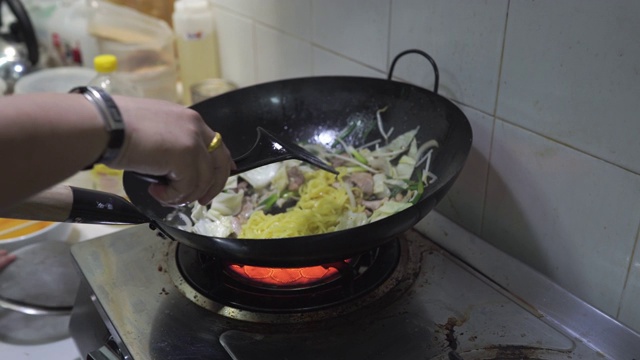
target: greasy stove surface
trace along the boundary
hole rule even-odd
[[[174,244],[159,238],[143,224],[121,232],[75,245],[72,250],[90,292],[93,303],[121,352],[120,358],[133,359],[436,359],[584,359],[607,358],[585,345],[582,341],[556,329],[540,314],[526,303],[505,291],[415,231],[410,231],[400,238],[414,263],[411,271],[382,297],[356,310],[304,321],[309,314],[303,315],[287,324],[258,324],[260,317],[234,310],[240,315],[233,319],[219,314],[227,314],[231,311],[223,307],[208,309],[196,304],[176,288],[168,270]],[[87,335],[73,334],[75,340],[79,345]],[[106,339],[96,339],[95,350],[103,345]],[[74,322],[83,322],[82,314],[74,314]]]

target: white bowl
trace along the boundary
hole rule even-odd
[[[58,67],[39,70],[28,74],[20,78],[16,83],[14,89],[15,94],[35,93],[44,92],[66,93],[76,86],[85,86],[96,76],[96,72],[92,69],[81,67]]]
[[[52,240],[61,241],[66,241],[71,231],[72,227],[70,223],[52,223],[44,228],[28,234],[16,237],[0,240],[0,249],[11,252],[22,247],[40,242]]]

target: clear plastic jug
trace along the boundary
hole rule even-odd
[[[131,82],[141,89],[144,97],[157,98],[177,102],[177,61],[175,56],[173,31],[166,22],[133,9],[103,1],[90,0],[91,9],[88,21],[88,32],[97,40],[100,53],[114,54],[118,59],[118,70]]]

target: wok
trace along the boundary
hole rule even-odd
[[[355,121],[359,121],[361,129],[376,122],[376,110],[388,107],[382,115],[386,130],[393,127],[395,136],[420,126],[417,136],[418,145],[435,138],[440,145],[433,154],[430,171],[438,176],[437,181],[427,186],[420,200],[412,207],[384,219],[363,226],[324,234],[288,238],[246,239],[210,237],[187,232],[168,225],[162,220],[174,209],[161,206],[147,191],[148,183],[130,173],[124,173],[124,188],[132,203],[152,220],[152,224],[169,237],[189,246],[214,254],[220,258],[243,264],[280,267],[313,265],[341,260],[379,246],[415,225],[444,197],[463,167],[472,144],[472,132],[468,120],[459,108],[450,101],[437,94],[437,76],[433,92],[417,86],[390,80],[395,62],[407,53],[418,53],[429,59],[437,75],[437,67],[428,54],[415,50],[409,50],[398,55],[394,60],[387,80],[362,77],[309,77],[270,82],[229,92],[193,105],[193,109],[200,113],[210,127],[221,133],[233,157],[243,154],[251,147],[256,127],[263,127],[283,138],[300,143],[331,143],[340,132]],[[367,137],[361,132],[349,141],[358,146],[381,137],[375,128]]]
[[[282,138],[299,143],[331,143],[341,131],[351,124],[358,124],[356,131],[347,141],[356,147],[381,137],[375,125],[377,110],[387,108],[382,115],[385,129],[395,128],[393,137],[420,126],[416,137],[419,145],[435,138],[439,144],[432,157],[430,170],[438,179],[426,187],[419,201],[414,205],[396,214],[369,224],[345,230],[316,235],[287,238],[257,239],[244,239],[203,236],[178,229],[163,219],[176,208],[162,206],[147,191],[149,183],[136,173],[125,171],[123,179],[124,188],[131,203],[114,195],[73,188],[73,205],[68,221],[91,223],[138,223],[149,222],[152,229],[157,229],[166,236],[183,244],[212,254],[221,259],[248,265],[279,267],[309,266],[343,260],[382,245],[413,226],[433,209],[450,188],[462,169],[471,147],[472,133],[468,120],[459,108],[450,101],[437,94],[438,81],[438,69],[432,58],[421,50],[408,50],[398,54],[393,61],[387,79],[343,76],[309,77],[270,82],[240,89],[205,100],[192,106],[203,118],[210,127],[221,133],[226,144],[234,158],[246,153],[254,143],[257,128],[262,127]],[[409,53],[417,53],[429,60],[436,75],[433,92],[421,87],[392,80],[393,70],[398,59]],[[368,133],[364,130],[372,127],[376,128]]]

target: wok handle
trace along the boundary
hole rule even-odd
[[[139,224],[151,221],[126,199],[114,194],[64,185],[57,185],[33,196],[14,206],[0,213],[2,217],[41,221],[66,222],[98,224]]]
[[[420,55],[424,57],[431,63],[434,73],[435,78],[434,81],[434,85],[433,92],[437,94],[439,85],[439,71],[436,63],[434,59],[424,51],[417,49],[409,49],[402,52],[395,56],[392,62],[387,78],[388,80],[392,80],[394,69],[397,61],[402,57],[406,55],[411,53],[415,53]]]

